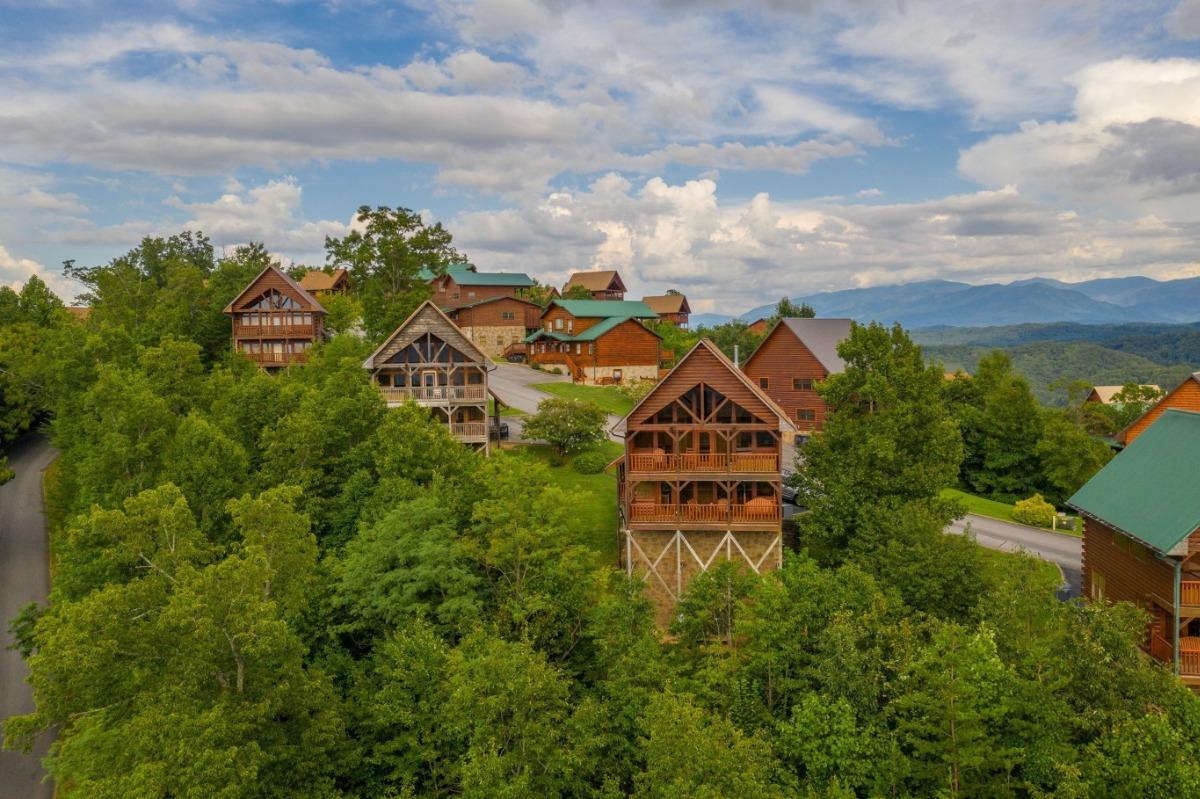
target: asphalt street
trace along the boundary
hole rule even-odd
[[[49,586],[49,551],[43,510],[42,474],[56,454],[44,438],[29,436],[16,443],[8,453],[9,463],[15,474],[14,479],[0,487],[0,719],[31,712],[34,706],[30,687],[26,682],[27,668],[19,653],[8,649],[12,641],[8,628],[9,623],[22,607],[32,601],[46,602]],[[53,793],[52,784],[42,781],[44,774],[40,764],[50,740],[46,736],[29,756],[18,752],[0,751],[0,799],[49,799]]]
[[[954,522],[946,529],[948,533],[961,534],[968,529],[981,545],[997,550],[1013,552],[1022,550],[1056,564],[1062,569],[1065,579],[1071,587],[1071,596],[1080,596],[1082,591],[1081,575],[1082,541],[1080,537],[1042,530],[968,513],[964,518]]]
[[[534,384],[553,382],[570,382],[569,377],[535,370],[522,364],[498,363],[488,376],[488,386],[501,400],[502,404],[531,414],[535,412],[540,401],[553,396],[533,387]],[[515,440],[520,427],[519,422],[514,426],[513,418],[504,419],[510,424],[510,438]],[[620,417],[609,415],[607,427],[610,431],[621,421]],[[620,443],[623,438],[610,432],[609,438]]]

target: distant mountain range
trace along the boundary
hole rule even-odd
[[[849,317],[860,321],[899,322],[909,329],[936,327],[981,327],[1030,323],[1075,322],[1089,324],[1150,323],[1188,323],[1200,321],[1200,277],[1159,282],[1145,277],[1125,277],[1070,283],[1040,277],[1003,284],[976,285],[940,280],[821,293],[791,297],[794,303],[809,303],[821,317]],[[692,327],[717,324],[735,317],[716,314],[693,314]],[[736,317],[748,322],[772,314],[774,304],[760,306]]]

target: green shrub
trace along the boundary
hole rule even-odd
[[[629,400],[635,404],[643,399],[657,385],[657,381],[648,379],[636,380],[618,385],[618,391]]]
[[[1040,494],[1036,494],[1029,498],[1018,502],[1014,506],[1013,516],[1014,520],[1020,523],[1034,526],[1047,527],[1052,526],[1056,513],[1055,507],[1044,500]]]
[[[572,466],[577,473],[584,474],[597,474],[603,471],[610,460],[601,452],[595,451],[589,451],[578,455],[573,461]]]

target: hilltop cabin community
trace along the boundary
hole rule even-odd
[[[691,311],[686,296],[676,292],[626,301],[626,287],[617,271],[575,272],[560,290],[543,287],[525,273],[481,272],[469,264],[454,264],[443,272],[424,274],[432,293],[362,364],[390,408],[411,401],[428,409],[453,437],[486,456],[499,426],[501,399],[489,386],[489,376],[503,360],[569,376],[577,384],[602,386],[651,381],[654,385],[612,431],[624,439],[624,451],[609,467],[616,475],[621,567],[644,582],[664,626],[691,580],[720,562],[733,561],[758,574],[780,568],[784,546],[783,477],[790,446],[820,434],[829,410],[817,390],[821,382],[846,368],[837,348],[851,333],[850,319],[786,318],[751,323],[762,340],[741,365],[733,363],[709,339],[702,339],[676,361],[652,325],[665,322],[686,329]],[[1116,436],[1121,452],[1068,501],[1083,518],[1083,592],[1093,601],[1124,600],[1145,608],[1149,617],[1143,648],[1200,690],[1200,496],[1193,479],[1200,470],[1200,374],[1195,372]],[[275,266],[268,266],[224,310],[232,318],[231,347],[269,372],[306,360],[311,346],[325,337],[323,298],[353,290],[346,270],[307,272],[299,282]],[[1086,401],[1108,404],[1120,401],[1121,386],[1095,386]]]

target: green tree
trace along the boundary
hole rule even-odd
[[[249,461],[244,449],[220,430],[197,413],[191,413],[181,421],[164,455],[162,477],[178,486],[198,520],[200,529],[213,540],[225,540],[228,523],[228,515],[225,508],[226,502],[244,488],[248,481]]]
[[[64,306],[62,300],[36,275],[31,275],[23,286],[17,298],[17,310],[21,320],[42,328],[61,323]]]
[[[593,294],[591,290],[579,284],[575,284],[565,288],[560,297],[565,300],[588,300],[593,299]]]
[[[881,783],[886,771],[890,747],[883,732],[877,728],[860,724],[853,707],[846,699],[811,693],[804,696],[793,709],[791,717],[778,728],[777,747],[781,761],[812,791],[831,792],[841,789],[852,795],[881,795],[885,792]]]
[[[741,565],[731,560],[723,560],[695,577],[679,601],[670,630],[684,646],[697,647],[704,643],[718,641],[730,647],[733,643],[735,619],[740,603],[753,592],[757,582],[757,576]]]
[[[769,319],[769,327],[783,318],[814,318],[816,315],[812,306],[807,303],[802,303],[798,306],[785,296],[779,300],[772,315]]]
[[[330,294],[321,298],[321,303],[327,312],[324,323],[326,328],[331,334],[338,335],[352,333],[361,325],[363,314],[362,304],[355,296],[348,294]]]
[[[1183,735],[1162,713],[1152,713],[1123,721],[1090,746],[1084,761],[1083,772],[1093,796],[1154,797],[1162,799],[1200,795],[1200,765],[1194,756],[1195,740]]]
[[[591,403],[582,400],[563,398],[550,398],[540,401],[537,412],[524,420],[523,433],[528,438],[545,441],[553,446],[560,459],[569,453],[589,447],[603,440],[608,419],[603,410]]]
[[[399,504],[384,517],[352,538],[335,567],[334,605],[344,617],[339,629],[354,636],[370,640],[399,629],[415,618],[424,619],[444,630],[465,631],[471,623],[479,620],[481,612],[480,579],[458,546],[454,518],[432,496],[423,496]]]
[[[954,483],[963,454],[959,431],[944,402],[942,369],[926,363],[920,349],[897,324],[891,330],[873,323],[869,326],[854,325],[848,339],[839,345],[839,353],[846,362],[845,371],[822,382],[818,390],[831,408],[822,434],[809,442],[796,462],[798,481],[812,508],[802,524],[806,538],[825,559],[839,560],[861,517],[885,501],[893,504],[920,500],[934,507],[940,490]],[[954,512],[942,506],[941,513],[947,522]]]
[[[645,768],[637,777],[634,795],[640,799],[684,799],[688,797],[703,797],[707,799],[782,796],[783,792],[772,781],[777,765],[767,744],[758,738],[745,736],[726,720],[706,712],[681,695],[665,692],[651,700],[644,717],[642,742]]]
[[[996,350],[981,360],[976,374],[970,381],[978,397],[975,404],[962,406],[958,415],[968,453],[963,464],[962,479],[973,492],[992,496],[1003,501],[1011,501],[1028,495],[1039,488],[1039,465],[1035,449],[1042,432],[1042,414],[1026,380],[1013,372],[1011,360],[1005,352]]]
[[[429,294],[429,286],[422,276],[423,269],[441,273],[452,263],[461,262],[463,257],[453,248],[451,234],[439,223],[426,225],[419,214],[408,209],[361,206],[355,218],[360,228],[341,238],[327,237],[325,244],[329,265],[347,268],[362,306],[363,323],[368,339],[377,341],[394,330]]]

